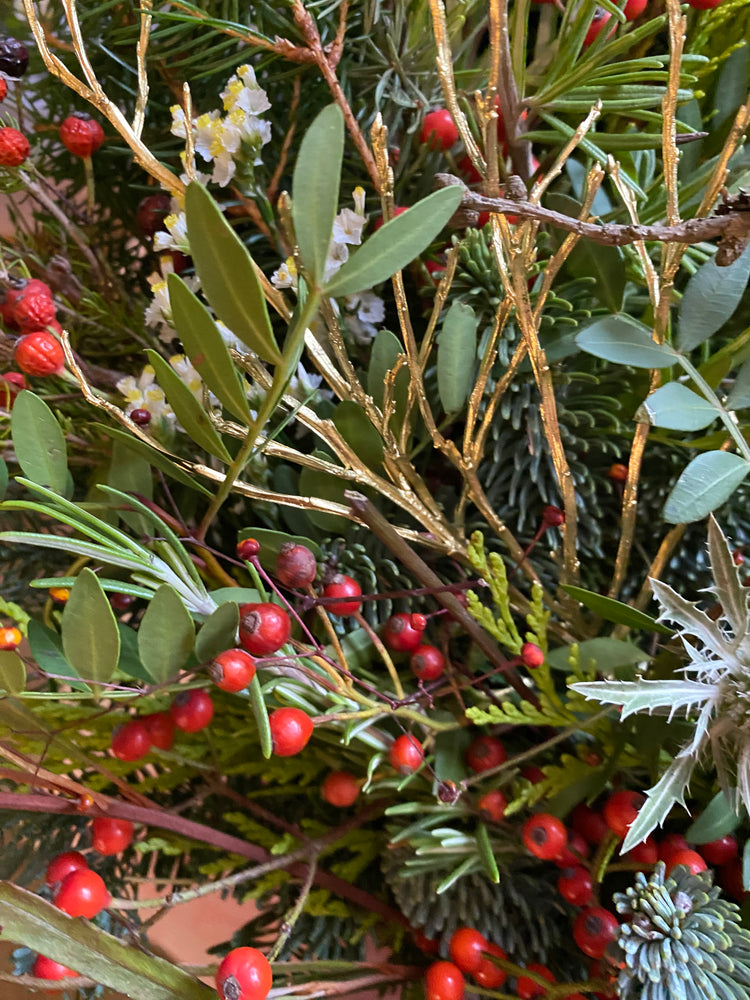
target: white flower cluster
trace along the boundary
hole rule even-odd
[[[157,385],[154,368],[150,365],[145,365],[139,377],[127,376],[116,382],[116,388],[126,400],[126,413],[130,414],[135,410],[145,410],[149,412],[153,423],[157,423],[172,429],[179,429],[174,412],[167,402],[163,390]],[[169,363],[172,368],[197,399],[202,402],[202,381],[199,374],[187,357],[180,353],[169,358]]]

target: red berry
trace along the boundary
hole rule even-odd
[[[29,60],[29,53],[27,47],[21,42],[13,37],[5,36],[0,39],[0,72],[13,79],[19,79],[27,71]]]
[[[115,729],[112,736],[111,745],[111,753],[121,761],[132,762],[140,760],[150,751],[151,741],[145,723],[140,719],[133,719]]]
[[[152,416],[149,410],[144,408],[136,408],[129,412],[130,419],[138,426],[146,426],[150,423]]]
[[[591,45],[598,36],[609,21],[611,17],[611,13],[598,6],[594,13],[593,18],[583,40],[583,47],[587,47]]]
[[[493,790],[482,796],[478,801],[477,806],[480,816],[484,819],[494,822],[498,822],[502,820],[507,806],[507,800],[504,794],[498,790]]]
[[[25,374],[39,376],[57,375],[64,369],[65,359],[63,349],[56,337],[44,330],[40,330],[25,335],[17,341],[14,351],[14,358],[17,365]]]
[[[480,966],[482,959],[482,953],[487,947],[488,943],[483,935],[476,929],[465,926],[457,929],[451,937],[449,944],[449,951],[451,959],[462,972],[474,974]]]
[[[0,77],[0,102],[4,101],[7,95],[8,89],[6,80],[2,77]]]
[[[0,651],[11,651],[17,648],[21,642],[23,637],[19,629],[15,627],[4,627],[0,629]]]
[[[138,204],[135,220],[138,227],[145,236],[150,237],[164,228],[164,220],[171,210],[171,197],[164,192],[144,197]]]
[[[355,775],[345,771],[336,771],[328,774],[321,787],[321,794],[323,799],[330,804],[340,808],[344,808],[352,805],[359,795],[361,782]]]
[[[24,135],[16,129],[11,127],[0,127],[0,167],[18,167],[26,160],[30,151],[30,144]]]
[[[254,678],[256,671],[255,663],[252,657],[240,648],[222,651],[208,664],[208,671],[211,678],[220,689],[233,694],[246,688]]]
[[[322,596],[326,598],[356,598],[362,595],[362,589],[358,582],[351,577],[344,574],[337,574],[323,587]],[[353,615],[360,609],[362,601],[358,600],[339,600],[325,606],[331,613],[341,616]]]
[[[98,874],[88,869],[81,868],[71,872],[63,879],[53,897],[53,901],[57,907],[70,916],[76,917],[80,916],[91,919],[109,905],[110,897],[103,880]]]
[[[231,950],[220,964],[216,976],[216,989],[221,1000],[264,1000],[271,988],[273,976],[270,964],[261,951],[251,947],[241,947]]]
[[[37,955],[35,960],[31,969],[31,975],[37,978],[47,980],[61,980],[67,977],[76,977],[78,973],[57,962],[42,955]]]
[[[169,712],[159,712],[143,717],[143,721],[146,727],[152,746],[156,747],[163,750],[169,750],[173,747],[175,724]]]
[[[115,610],[124,611],[128,609],[135,601],[135,597],[133,595],[116,592],[114,593],[110,593],[109,598],[110,604]]]
[[[300,709],[291,707],[283,707],[272,712],[269,716],[269,721],[274,753],[278,756],[293,756],[300,752],[307,744],[312,734],[314,727],[313,721],[309,715]]]
[[[443,655],[437,647],[426,644],[417,647],[410,657],[410,668],[417,678],[423,681],[430,681],[435,680],[441,676],[445,667],[445,661]]]
[[[317,574],[317,561],[312,551],[304,545],[288,542],[281,546],[275,564],[275,575],[284,586],[297,589],[311,585]]]
[[[748,896],[743,881],[743,868],[742,861],[738,858],[721,867],[719,874],[720,883],[728,894],[740,903]]]
[[[67,875],[76,870],[81,869],[88,869],[88,865],[84,856],[79,851],[68,851],[55,856],[49,863],[46,872],[45,880],[47,885],[53,886],[62,881]]]
[[[191,733],[197,732],[207,727],[213,718],[214,708],[210,695],[201,688],[188,691],[180,692],[175,698],[170,708],[170,715],[175,725],[184,732]]]
[[[668,864],[672,855],[678,851],[689,850],[690,848],[686,840],[683,835],[675,833],[669,833],[662,838],[658,845],[658,858]]]
[[[75,112],[64,120],[60,127],[60,138],[69,152],[76,156],[83,158],[89,157],[99,149],[104,139],[104,133],[100,124],[85,112]]]
[[[624,15],[627,21],[633,21],[643,13],[647,6],[649,0],[628,0],[623,10]]]
[[[420,743],[412,735],[403,734],[394,740],[389,752],[389,759],[392,767],[403,775],[410,774],[419,768],[424,759],[424,751]]]
[[[468,154],[464,154],[457,162],[457,168],[464,178],[469,184],[477,184],[481,182],[483,178],[474,166]]]
[[[427,938],[423,931],[416,929],[411,929],[415,946],[427,954],[435,954],[439,953],[440,947],[439,942],[433,939]]]
[[[545,527],[558,527],[565,523],[565,516],[563,511],[555,505],[547,505],[542,512],[542,525]]]
[[[655,864],[658,860],[658,848],[654,839],[649,836],[642,842],[637,845],[623,856],[623,861],[631,862],[636,864],[649,865]]]
[[[289,641],[291,634],[291,624],[289,616],[285,610],[277,605],[269,602],[244,604],[240,606],[239,640],[243,647],[250,653],[256,656],[267,656],[276,652]]]
[[[545,987],[526,976],[522,976],[517,978],[516,991],[520,1000],[531,1000],[536,997],[542,996],[548,991]],[[538,963],[531,963],[526,966],[527,971],[535,973],[550,982],[554,982],[554,974],[546,967]]]
[[[612,794],[604,805],[603,812],[604,818],[610,830],[621,839],[625,837],[638,812],[645,800],[645,796],[640,793],[630,790],[622,790]]]
[[[14,403],[19,392],[28,387],[25,379],[22,374],[15,372],[8,372],[0,377],[0,409],[8,411],[12,410]]]
[[[548,813],[541,813],[529,818],[524,825],[522,835],[525,846],[534,856],[544,860],[552,860],[558,857],[567,845],[567,831],[562,821]]]
[[[613,481],[622,483],[626,482],[628,474],[628,467],[621,463],[613,463],[610,468],[607,475]]]
[[[465,982],[464,977],[459,968],[451,962],[443,961],[438,961],[429,966],[425,975],[425,992],[426,1000],[462,1000],[465,993]]]
[[[675,851],[666,863],[666,874],[669,875],[677,866],[685,866],[694,874],[707,870],[707,865],[704,859],[700,854],[693,850]]]
[[[408,210],[408,206],[394,206],[392,219],[402,214]],[[373,225],[373,231],[379,230],[382,226],[386,224],[382,216],[378,216]]]
[[[576,868],[581,866],[581,860],[587,857],[589,853],[589,846],[580,834],[575,831],[568,830],[568,843],[559,856],[554,859],[556,866],[562,869],[567,868]]]
[[[584,906],[590,902],[593,896],[593,882],[590,872],[585,868],[580,866],[563,870],[557,882],[558,891],[564,900],[576,906]]]
[[[126,849],[131,843],[133,839],[134,828],[131,821],[110,817],[97,817],[92,822],[92,845],[94,850],[103,855],[112,855],[117,854]]]
[[[707,10],[714,9],[721,4],[724,0],[686,0],[692,8],[699,10]]]
[[[438,148],[444,151],[451,148],[459,138],[458,130],[448,110],[443,108],[426,113],[420,133],[421,142],[428,145],[432,148]]]
[[[476,773],[481,773],[498,766],[505,762],[507,755],[505,748],[501,741],[495,737],[484,735],[476,738],[470,743],[465,755],[465,760],[470,769]]]
[[[249,561],[252,557],[257,556],[260,551],[260,545],[258,541],[252,538],[246,538],[237,543],[236,549],[236,553],[239,558],[245,561]]]
[[[523,768],[520,773],[522,778],[528,781],[532,784],[537,784],[548,779],[547,777],[542,769],[536,765],[530,765]]]
[[[700,845],[698,848],[699,853],[704,857],[707,862],[713,866],[723,865],[728,863],[738,856],[738,843],[736,838],[732,834],[728,834],[713,841]]]
[[[44,294],[31,294],[27,292],[18,301],[14,310],[14,315],[16,322],[24,334],[32,331],[41,330],[56,319],[56,308],[53,300]]]
[[[520,656],[524,666],[530,669],[535,669],[541,666],[544,662],[544,652],[537,644],[529,642],[525,642],[521,649]]]
[[[478,968],[473,974],[475,981],[481,986],[488,989],[497,989],[503,985],[507,978],[507,973],[489,960],[488,958],[483,957]],[[497,958],[507,959],[507,955],[505,951],[497,945],[493,943],[488,943],[484,950]]]
[[[602,907],[595,906],[583,909],[576,918],[573,928],[573,936],[580,949],[591,958],[602,958],[610,942],[614,940],[619,926],[617,918],[607,910]]]
[[[397,613],[391,616],[384,625],[383,640],[388,648],[396,652],[413,652],[422,644],[424,631],[426,627],[426,618],[420,614]]]

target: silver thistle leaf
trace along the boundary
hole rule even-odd
[[[668,712],[670,719],[676,711],[683,709],[687,712],[692,706],[704,703],[714,695],[714,686],[693,681],[676,678],[672,680],[643,680],[636,682],[605,681],[601,682],[578,682],[569,686],[588,699],[595,700],[605,704],[622,705],[621,718],[640,712]]]
[[[710,619],[706,613],[699,609],[697,605],[688,601],[667,585],[655,579],[651,579],[652,591],[662,607],[658,621],[669,620],[681,626],[681,632],[694,636],[717,654],[729,659],[733,657],[734,645],[728,642],[719,625]]]
[[[647,792],[647,799],[630,827],[621,849],[624,854],[644,840],[655,828],[663,823],[673,806],[677,803],[685,805],[684,797],[696,760],[691,756],[677,756],[655,786]]]
[[[748,590],[742,584],[738,568],[734,562],[729,544],[713,514],[709,519],[708,534],[708,549],[714,584],[711,588],[722,606],[723,612],[738,642],[748,633]]]

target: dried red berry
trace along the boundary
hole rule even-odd
[[[307,744],[312,734],[314,727],[313,721],[309,715],[300,709],[292,707],[283,707],[272,712],[269,716],[269,721],[274,753],[278,756],[293,756],[300,752]]]
[[[56,375],[63,371],[65,363],[65,358],[62,346],[55,336],[45,331],[36,331],[25,335],[17,341],[14,351],[14,359],[19,368],[26,374],[42,377]]]
[[[276,652],[289,641],[291,634],[291,624],[289,616],[285,610],[277,605],[269,602],[240,604],[239,640],[243,647],[254,656],[267,656]]]
[[[275,564],[275,574],[279,581],[286,587],[297,589],[311,585],[317,574],[317,562],[312,550],[301,544],[289,542],[281,546]]]
[[[91,919],[109,905],[110,897],[103,880],[98,874],[88,869],[77,869],[69,874],[63,879],[53,897],[53,901],[57,907],[70,916],[80,916]]]
[[[136,213],[136,225],[145,236],[151,237],[157,232],[164,229],[164,220],[171,210],[171,198],[166,192],[145,196],[138,205]]]
[[[345,771],[336,771],[328,774],[321,787],[321,797],[330,804],[340,808],[351,806],[360,794],[361,780],[354,775]]]
[[[360,609],[362,602],[358,599],[363,592],[358,582],[348,575],[338,573],[323,587],[322,596],[326,598],[354,598],[350,600],[337,600],[325,606],[331,613],[341,616],[353,615]]]
[[[256,671],[255,663],[252,657],[242,649],[230,649],[220,653],[209,663],[208,672],[215,684],[222,690],[232,693],[238,692],[246,688],[254,678]]]
[[[178,728],[184,732],[191,733],[197,732],[207,727],[213,718],[214,708],[210,695],[201,689],[195,689],[188,691],[180,692],[175,698],[170,708],[170,714],[173,721]]]
[[[229,952],[219,966],[216,976],[216,989],[221,1000],[264,1000],[271,988],[273,979],[272,969],[268,961],[260,951],[251,947],[240,947]]]
[[[422,642],[423,634],[426,627],[426,618],[420,614],[397,613],[391,616],[384,625],[383,639],[387,647],[396,652],[413,652]]]
[[[430,681],[438,679],[443,673],[445,666],[445,660],[443,655],[437,647],[427,644],[418,646],[411,655],[409,663],[410,668],[417,678],[423,681]]]
[[[121,761],[134,762],[143,758],[150,749],[151,743],[146,726],[142,719],[133,719],[115,729],[112,736],[111,745],[111,753]]]
[[[11,411],[19,392],[28,387],[25,377],[21,373],[13,372],[8,372],[0,377],[0,409]]]
[[[42,329],[55,320],[56,316],[56,308],[53,301],[49,296],[39,293],[35,294],[27,292],[17,301],[14,312],[16,322],[23,333]]]
[[[60,127],[60,136],[61,140],[70,153],[82,158],[88,158],[101,147],[104,137],[104,133],[100,124],[88,114],[84,112],[75,112],[64,120]]]
[[[124,819],[103,816],[95,818],[92,822],[92,845],[94,850],[105,856],[117,854],[126,849],[132,843],[134,831],[133,823]]]
[[[389,759],[392,767],[403,775],[409,774],[418,769],[424,760],[424,750],[416,738],[407,734],[403,734],[394,740],[389,752]]]
[[[16,129],[11,127],[0,127],[0,166],[7,167],[17,167],[23,164],[30,152],[30,144],[24,135]]]

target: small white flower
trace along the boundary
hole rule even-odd
[[[221,127],[221,119],[218,111],[214,111],[201,115],[194,124],[194,134],[193,141],[195,150],[207,161],[213,158],[212,148],[214,144],[217,130]]]
[[[279,289],[290,288],[297,289],[297,274],[294,259],[290,256],[272,275],[271,280],[272,284]]]
[[[287,392],[301,402],[307,401],[309,396],[314,393],[317,398],[332,398],[333,393],[329,390],[321,390],[320,387],[323,381],[322,376],[307,373],[301,361],[297,367],[297,372],[290,380]]]
[[[231,153],[228,152],[214,158],[214,168],[211,177],[211,182],[218,184],[221,188],[227,186],[235,175],[236,169],[236,164]]]
[[[333,227],[333,240],[339,243],[344,243],[352,245],[360,245],[362,240],[362,232],[366,219],[349,208],[345,208],[335,217]]]
[[[243,342],[220,320],[216,320],[216,326],[224,342],[228,348],[236,350],[239,353],[246,353],[247,349]]]
[[[174,105],[169,108],[172,116],[172,125],[170,129],[171,134],[183,139],[186,139],[186,120],[184,110],[180,105]]]
[[[164,221],[167,232],[160,231],[155,234],[153,246],[156,251],[176,249],[185,254],[190,256],[190,246],[187,233],[187,220],[184,212],[167,216]]]
[[[349,251],[346,243],[340,243],[335,241],[331,241],[325,263],[324,270],[324,281],[328,281],[341,267],[349,259]]]
[[[346,301],[347,308],[356,311],[357,318],[364,323],[378,323],[383,321],[385,317],[385,302],[381,297],[370,291],[366,291],[354,296],[349,297]]]
[[[126,412],[129,414],[137,409],[145,409],[150,413],[153,420],[162,420],[174,424],[176,420],[174,413],[167,403],[163,391],[155,384],[155,373],[152,365],[146,365],[137,379],[132,376],[125,377],[116,383],[116,387],[126,400]]]

